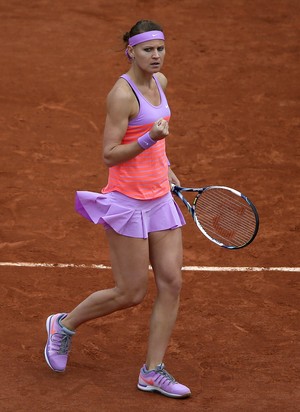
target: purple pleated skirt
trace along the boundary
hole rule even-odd
[[[143,200],[133,199],[125,195],[118,192],[112,192],[105,194],[86,191],[76,191],[75,208],[77,212],[87,219],[96,224],[102,224],[105,228],[109,227],[121,235],[138,238],[148,238],[149,233],[163,230],[179,228],[185,224],[185,220],[178,206],[174,200],[171,192],[159,198],[152,200]]]

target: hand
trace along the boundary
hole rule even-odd
[[[175,174],[169,166],[168,175],[170,185],[173,184],[177,186],[180,186],[180,182],[176,175]]]
[[[157,121],[154,124],[152,128],[149,133],[151,139],[156,141],[164,139],[169,133],[169,125],[167,121],[164,119],[162,118]]]

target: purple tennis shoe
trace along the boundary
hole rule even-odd
[[[71,342],[71,338],[75,333],[62,326],[59,322],[68,315],[64,313],[59,313],[49,316],[46,322],[46,327],[48,335],[48,339],[46,344],[44,353],[46,361],[51,369],[57,372],[63,372],[66,368]]]
[[[190,396],[191,392],[189,388],[177,382],[164,368],[164,364],[161,363],[153,370],[148,371],[145,364],[141,369],[140,373],[137,388],[143,391],[154,392],[159,392],[164,395],[169,397],[176,398],[185,398]]]

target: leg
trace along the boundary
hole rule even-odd
[[[150,259],[154,272],[157,288],[157,297],[153,309],[150,325],[150,330],[148,351],[146,365],[148,369],[154,369],[157,365],[161,363],[165,354],[177,315],[179,304],[180,293],[182,280],[181,276],[182,258],[182,240],[181,229],[170,230],[151,233],[149,237],[150,247]]]
[[[75,330],[79,325],[89,320],[104,316],[121,309],[135,305],[141,302],[146,294],[148,277],[149,254],[148,247],[148,240],[126,237],[120,235],[110,229],[106,231],[109,242],[113,275],[116,284],[114,288],[95,292],[88,297],[63,319],[62,325],[71,330]]]
[[[112,230],[108,230],[107,234],[110,246],[112,267],[116,285],[114,288],[96,292],[91,295],[81,303],[71,312],[67,315],[62,313],[49,316],[46,323],[48,338],[45,348],[45,357],[50,368],[57,372],[63,372],[66,368],[71,341],[75,329],[81,324],[89,320],[100,317],[121,309],[135,305],[141,302],[146,292],[147,287],[149,254],[148,249],[148,241],[143,239],[137,239],[121,236]]]

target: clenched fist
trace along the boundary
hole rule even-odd
[[[164,139],[169,133],[169,126],[168,121],[162,118],[161,118],[155,122],[152,128],[149,133],[151,139],[156,141]]]

